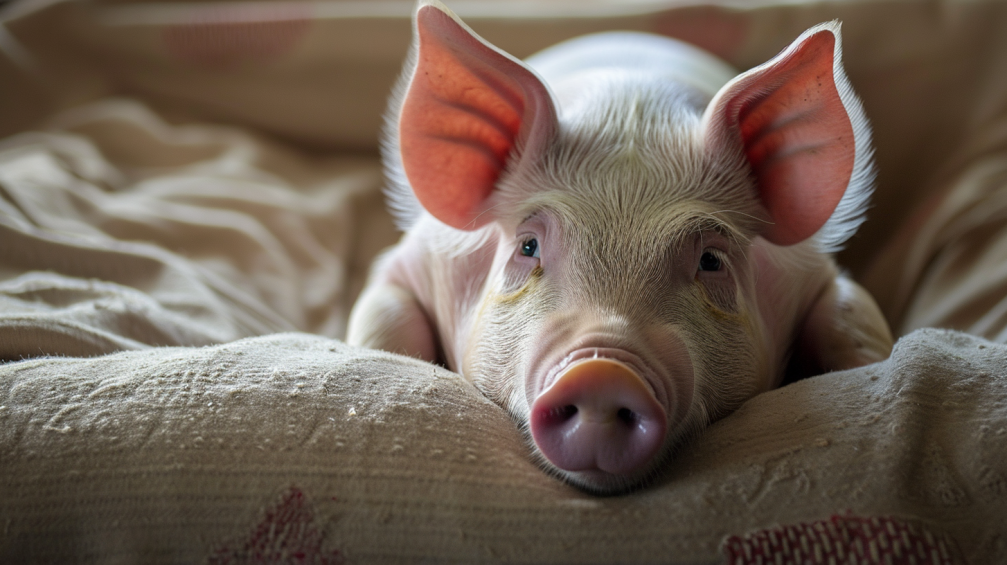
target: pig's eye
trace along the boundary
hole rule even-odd
[[[522,244],[521,251],[521,255],[527,257],[540,258],[539,245],[537,239],[533,238],[526,241]]]
[[[704,252],[700,258],[699,267],[699,271],[719,271],[722,267],[722,262],[717,256],[710,252]]]

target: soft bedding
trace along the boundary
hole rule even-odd
[[[297,330],[333,336],[343,335],[351,301],[363,283],[370,258],[395,237],[380,196],[380,169],[374,157],[337,157],[311,159],[231,128],[194,125],[170,126],[145,106],[133,100],[108,99],[54,116],[45,130],[18,134],[0,142],[0,176],[5,196],[0,202],[4,279],[0,284],[0,358],[12,360],[43,355],[85,356],[151,346],[204,345],[275,332]]]
[[[300,333],[273,334],[202,348],[153,348],[85,359],[31,360],[6,366],[0,388],[3,472],[0,476],[0,516],[4,516],[2,554],[5,562],[283,563],[488,562],[547,563],[713,563],[722,558],[721,545],[729,537],[758,536],[760,531],[813,529],[849,522],[856,534],[877,520],[886,539],[861,546],[858,563],[897,549],[923,563],[993,563],[1003,556],[1003,528],[1007,498],[1006,347],[949,331],[921,330],[901,340],[890,360],[863,370],[823,375],[759,396],[717,424],[681,454],[667,476],[647,490],[610,499],[586,495],[543,474],[529,460],[525,441],[506,415],[455,374],[412,359],[350,347],[338,341]],[[803,545],[824,554],[843,537],[816,542],[805,533]],[[913,527],[918,532],[909,543],[886,532]]]
[[[1007,354],[1005,341],[1007,134],[1007,5],[992,1],[930,3],[870,2],[663,5],[571,4],[559,0],[532,5],[492,2],[455,5],[476,30],[510,52],[526,55],[559,39],[599,29],[645,29],[691,39],[743,68],[767,58],[811,23],[842,18],[847,69],[875,126],[880,187],[868,222],[839,259],[874,293],[900,338],[891,359],[862,369],[818,376],[757,396],[685,448],[655,485],[627,496],[597,499],[543,474],[530,460],[525,440],[508,416],[455,374],[413,359],[348,347],[339,340],[372,258],[398,237],[383,206],[376,140],[384,100],[408,43],[409,2],[9,3],[0,10],[0,384],[0,562],[370,563],[374,562],[667,563],[758,562],[758,558],[871,562],[992,563],[1007,559]]]

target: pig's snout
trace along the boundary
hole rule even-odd
[[[666,412],[642,378],[624,364],[610,359],[591,359],[578,362],[563,370],[550,387],[539,395],[532,405],[530,425],[533,438],[543,455],[558,468],[568,471],[597,471],[624,476],[631,475],[646,468],[662,446],[667,430]]]

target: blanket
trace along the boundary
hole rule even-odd
[[[109,99],[63,113],[49,121],[49,130],[18,134],[0,142],[0,179],[5,191],[0,204],[1,256],[7,274],[0,286],[0,360],[45,355],[98,355],[118,350],[171,345],[203,345],[274,332],[297,330],[337,337],[343,336],[349,309],[365,278],[368,264],[378,250],[394,242],[395,232],[384,210],[380,190],[380,168],[373,157],[306,158],[232,128],[192,125],[172,127],[135,100]]]

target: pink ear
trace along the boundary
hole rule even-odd
[[[776,58],[739,76],[723,87],[710,104],[704,117],[706,141],[711,150],[726,150],[725,145],[741,143],[757,182],[759,195],[773,222],[762,235],[775,244],[788,245],[800,242],[813,235],[829,220],[850,184],[857,156],[854,125],[844,103],[856,105],[855,119],[864,120],[858,103],[848,88],[838,54],[838,24],[832,23],[809,30]]]
[[[460,229],[475,229],[492,219],[487,213],[496,182],[517,145],[522,144],[525,154],[540,150],[556,129],[556,116],[549,92],[537,77],[521,63],[485,42],[440,5],[422,5],[415,16],[418,41],[417,63],[399,116],[399,143],[404,171],[417,198],[428,211],[444,223]]]

